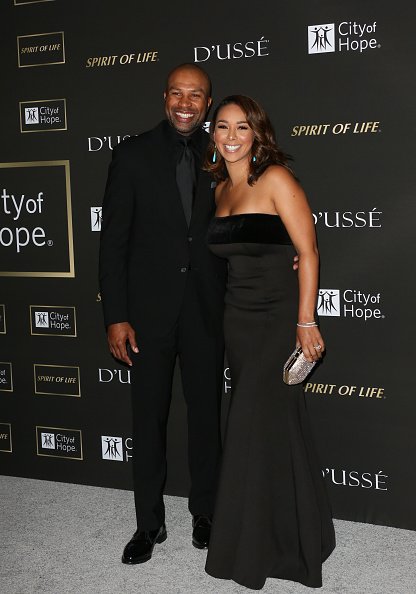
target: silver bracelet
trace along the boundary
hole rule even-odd
[[[318,325],[314,320],[313,322],[297,323],[297,327],[306,328],[317,327]]]

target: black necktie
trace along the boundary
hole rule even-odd
[[[195,171],[195,162],[192,150],[188,143],[188,139],[184,138],[180,140],[182,149],[176,168],[176,176],[177,184],[181,198],[185,216],[188,226],[191,218],[194,192],[196,178]]]

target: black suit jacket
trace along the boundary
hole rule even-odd
[[[215,332],[221,332],[226,268],[224,262],[209,251],[206,240],[207,228],[215,210],[214,194],[210,175],[202,170],[199,174],[191,221],[188,229],[176,181],[176,160],[167,121],[163,121],[153,129],[138,136],[129,138],[114,148],[104,197],[100,252],[100,287],[106,325],[126,321],[130,322],[138,333],[156,337],[174,324],[178,317],[187,283],[193,283],[193,289],[201,307],[208,327],[214,325]],[[205,154],[208,136],[203,130],[198,130],[192,138],[198,145],[201,156]]]

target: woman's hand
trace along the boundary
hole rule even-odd
[[[297,327],[297,336],[296,345],[297,347],[301,346],[304,355],[309,362],[320,360],[325,349],[325,345],[318,327]]]

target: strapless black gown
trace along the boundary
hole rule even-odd
[[[231,372],[232,398],[227,425],[219,486],[206,567],[208,573],[216,578],[229,579],[252,589],[262,589],[268,576],[295,581],[314,588],[322,586],[322,563],[334,549],[335,539],[329,504],[319,465],[315,453],[301,386],[286,386],[282,379],[282,367],[295,345],[298,299],[297,273],[293,269],[294,248],[279,216],[255,213],[214,218],[209,228],[208,243],[215,254],[228,259],[229,269],[224,324],[227,357]]]

